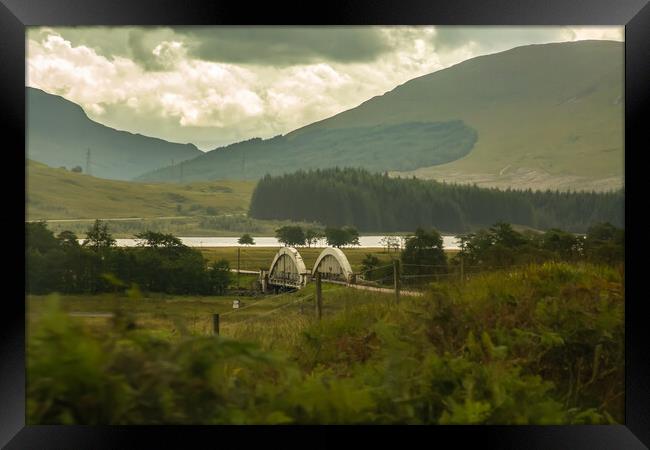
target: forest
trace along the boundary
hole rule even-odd
[[[131,249],[118,247],[106,224],[98,220],[87,230],[86,239],[81,244],[72,231],[63,231],[57,235],[48,229],[45,222],[26,223],[26,259],[28,268],[26,276],[26,293],[40,294],[54,292],[69,294],[78,293],[122,292],[129,289],[176,294],[222,295],[230,283],[230,269],[227,261],[216,261],[208,265],[199,251],[184,245],[178,238],[170,234],[148,231],[136,234],[141,243],[139,247]]]
[[[391,178],[387,173],[377,174],[354,168],[334,168],[321,170],[300,171],[279,176],[266,175],[258,182],[251,199],[249,216],[256,219],[290,220],[321,223],[327,226],[353,226],[364,232],[391,232],[413,230],[419,227],[432,227],[447,233],[469,232],[499,222],[540,229],[558,228],[575,233],[584,233],[593,224],[606,222],[622,228],[624,219],[624,190],[603,193],[542,191],[483,188],[472,185],[450,184],[412,178]]]

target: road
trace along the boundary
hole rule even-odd
[[[377,287],[357,284],[350,284],[343,282],[331,280],[321,280],[324,282],[335,284],[343,285],[349,287],[357,289],[389,294],[394,294],[394,289]],[[422,292],[404,290],[400,290],[400,296],[415,296],[419,297],[424,295]]]
[[[259,275],[260,272],[258,271],[250,270],[246,270],[242,269],[238,271],[240,272],[238,273],[247,274],[252,274]],[[239,270],[235,269],[231,268],[230,271],[235,273]]]

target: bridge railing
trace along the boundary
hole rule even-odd
[[[345,275],[341,273],[325,272],[320,272],[321,278],[321,280],[328,280],[345,282],[349,282],[349,281]],[[312,282],[314,279],[315,281],[315,277],[311,277]]]
[[[285,272],[274,272],[269,277],[269,284],[293,285],[298,286],[302,284],[303,276],[300,274]]]

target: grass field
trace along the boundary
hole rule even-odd
[[[220,314],[220,335],[227,337],[256,340],[267,349],[282,341],[282,349],[295,342],[296,332],[314,320],[314,286],[310,285],[301,291],[276,295],[207,297],[203,296],[176,296],[161,294],[151,294],[135,300],[110,294],[94,295],[71,295],[59,296],[63,310],[68,313],[96,313],[100,314],[113,313],[119,308],[127,311],[135,320],[139,328],[153,330],[158,337],[172,340],[187,336],[203,336],[212,334],[212,314]],[[345,297],[341,297],[342,292],[349,289],[340,286],[323,284],[323,292],[330,300],[323,305],[323,314],[330,315],[337,313],[345,307]],[[28,327],[36,327],[46,303],[52,296],[30,294],[27,298],[28,312]],[[109,332],[111,325],[111,317],[76,317],[89,331],[99,333]],[[356,304],[371,302],[391,297],[379,294],[362,296]],[[241,309],[235,310],[232,306],[235,299],[240,300]],[[242,286],[246,280],[252,281],[253,277],[242,275]]]
[[[277,247],[242,247],[240,251],[240,268],[243,270],[251,270],[268,269],[278,249]],[[360,271],[362,261],[367,254],[371,254],[379,258],[381,264],[390,264],[395,255],[400,255],[393,252],[388,253],[385,249],[379,248],[344,248],[343,251],[346,255],[354,271]],[[237,247],[216,247],[212,248],[198,248],[209,262],[225,259],[229,262],[231,268],[237,268]],[[311,269],[315,263],[318,256],[322,251],[324,247],[300,247],[298,250],[307,268]]]
[[[183,184],[169,183],[144,183],[103,179],[55,168],[30,160],[27,164],[27,220],[48,219],[79,219],[144,217],[144,218],[193,215],[239,214],[246,213],[255,182],[247,181],[232,181],[224,180]]]
[[[228,215],[216,216],[205,216],[199,215],[191,217],[166,217],[138,219],[121,219],[105,220],[112,235],[116,238],[133,238],[135,234],[147,230],[168,233],[183,237],[240,237],[244,232],[257,236],[273,236],[277,228],[287,225],[300,225],[304,227],[313,227],[314,224],[299,223],[288,221],[266,220],[249,219],[244,213]],[[56,234],[66,230],[74,232],[79,238],[83,238],[88,228],[92,226],[94,220],[66,220],[64,221],[48,221],[46,226]]]

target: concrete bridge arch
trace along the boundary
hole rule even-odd
[[[296,288],[300,289],[306,285],[309,277],[309,273],[299,252],[294,247],[281,247],[275,256],[269,270],[268,279],[269,285]]]
[[[317,271],[321,273],[321,279],[329,280],[341,281],[349,283],[353,281],[354,274],[350,264],[346,256],[341,249],[333,247],[327,247],[320,253],[312,270],[312,277],[316,276]]]

